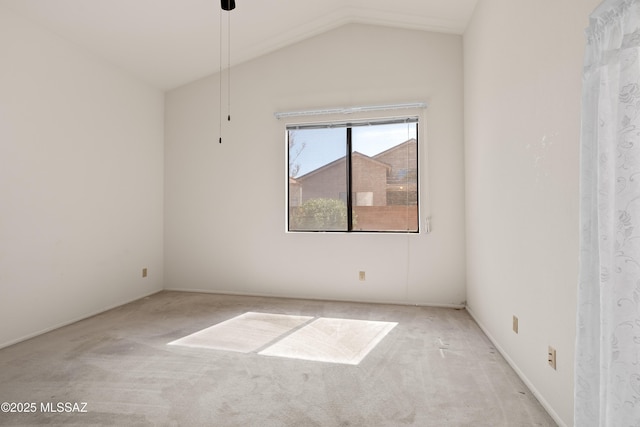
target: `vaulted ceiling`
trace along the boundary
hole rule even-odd
[[[222,13],[219,0],[0,0],[0,4],[99,57],[110,62],[161,89],[170,89],[219,71],[221,36],[223,48],[223,62],[226,66],[227,18],[230,18],[231,64],[237,64],[348,23],[362,23],[447,33],[462,34],[470,19],[477,0],[236,0],[236,8],[228,15]]]

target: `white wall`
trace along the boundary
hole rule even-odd
[[[166,97],[165,198],[165,288],[317,298],[440,304],[461,304],[465,299],[465,272],[463,140],[462,37],[363,25],[348,25],[232,68],[232,123],[223,123],[223,144],[219,144],[218,74],[169,92]],[[428,101],[427,128],[421,140],[429,150],[422,149],[422,219],[431,212],[434,233],[418,235],[285,234],[285,189],[286,179],[284,121],[275,120],[273,112],[313,108],[402,102]],[[367,272],[367,281],[358,282],[358,270]]]
[[[0,9],[0,347],[161,289],[163,282],[163,211],[163,94],[133,79],[4,8]],[[140,273],[143,267],[149,268],[149,277],[143,280]]]
[[[585,43],[583,32],[588,23],[587,15],[597,4],[599,0],[482,0],[478,4],[471,23],[464,36],[465,129],[468,307],[481,325],[529,383],[558,422],[573,426],[573,371],[576,295],[578,267],[579,142],[582,60]],[[557,349],[557,372],[550,368],[546,361],[548,344]],[[520,318],[520,334],[512,333],[512,314]]]

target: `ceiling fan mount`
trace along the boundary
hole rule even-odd
[[[221,0],[221,8],[226,11],[228,11],[232,10],[236,7],[235,4],[235,0]]]

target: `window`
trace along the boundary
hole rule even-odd
[[[418,117],[408,118],[358,122],[297,125],[287,125],[288,155],[288,231],[390,232],[418,232]]]

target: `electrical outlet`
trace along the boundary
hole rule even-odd
[[[513,330],[517,335],[518,333],[518,329],[519,323],[518,317],[514,315],[513,318],[512,326]]]
[[[142,271],[142,276],[143,278],[147,277],[148,273],[148,272],[147,268],[143,268]]]
[[[549,346],[548,349],[548,363],[555,371],[556,367],[556,351],[553,347]]]
[[[365,271],[359,271],[359,280],[361,281],[365,281],[366,279]]]

